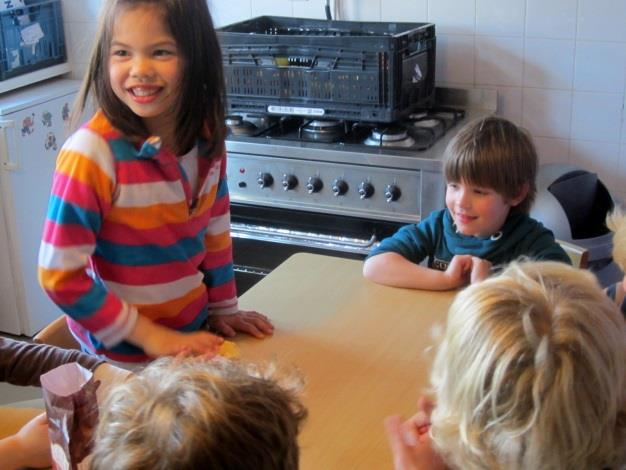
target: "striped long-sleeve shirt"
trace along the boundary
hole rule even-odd
[[[134,329],[138,313],[157,323],[181,331],[192,331],[200,328],[209,314],[230,314],[238,310],[233,268],[225,153],[223,145],[211,152],[208,142],[200,139],[198,143],[198,191],[195,196],[176,155],[160,148],[160,140],[154,137],[136,145],[112,126],[99,111],[91,120],[68,139],[59,153],[39,256],[39,277],[41,285],[52,299],[67,315],[70,328],[86,350],[105,355],[116,361],[141,361],[146,359],[144,351],[122,340]]]

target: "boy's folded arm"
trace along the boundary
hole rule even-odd
[[[386,252],[372,256],[365,261],[363,269],[363,276],[374,282],[390,286],[397,287],[431,290],[447,290],[457,287],[457,283],[443,272],[413,263],[397,253],[390,252]]]

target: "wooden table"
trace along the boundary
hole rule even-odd
[[[297,366],[308,380],[302,398],[310,413],[300,438],[302,470],[339,469],[383,469],[393,467],[383,427],[384,416],[397,413],[408,416],[415,411],[417,398],[428,382],[428,376],[433,354],[433,332],[442,331],[452,294],[392,288],[374,284],[361,277],[362,262],[302,253],[294,255],[241,297],[240,308],[260,311],[269,316],[276,327],[274,337],[262,341],[242,337],[237,339],[243,360],[276,360],[279,364]]]

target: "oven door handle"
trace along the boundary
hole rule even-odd
[[[237,238],[248,239],[272,243],[280,243],[301,246],[305,248],[314,248],[339,251],[343,252],[367,255],[372,247],[376,246],[379,242],[375,234],[368,239],[362,239],[322,234],[310,232],[306,232],[233,222],[231,225],[231,236]]]

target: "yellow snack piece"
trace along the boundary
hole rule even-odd
[[[226,358],[235,358],[239,357],[239,350],[236,344],[232,341],[224,340],[219,349],[218,354]]]

